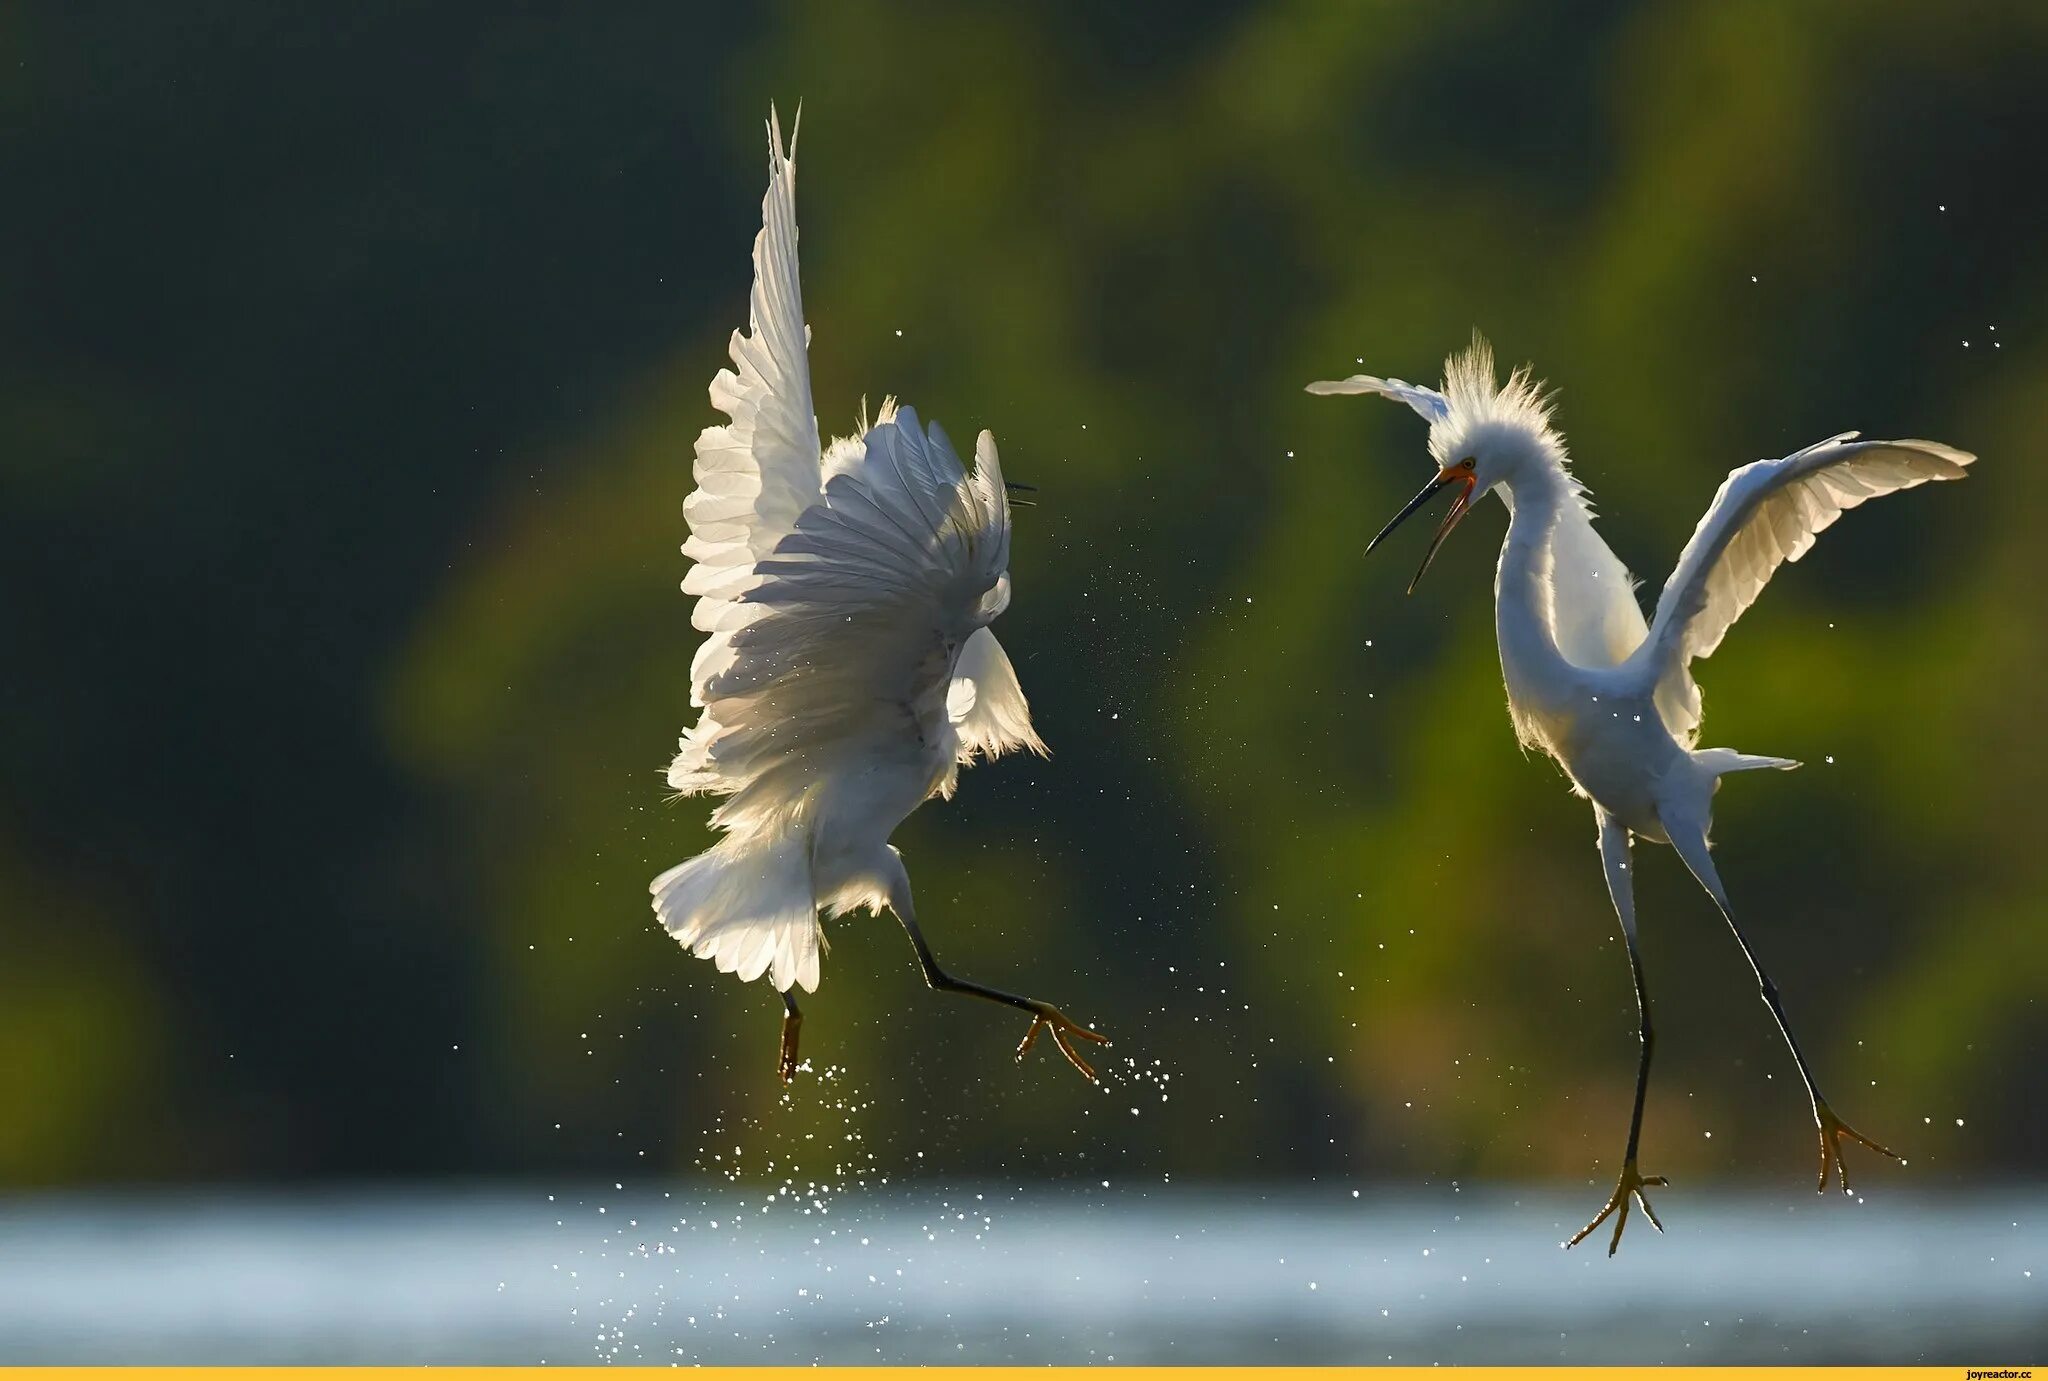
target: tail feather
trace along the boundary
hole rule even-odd
[[[666,929],[689,951],[748,982],[766,975],[779,992],[795,987],[814,992],[819,980],[821,954],[826,948],[811,884],[807,839],[800,834],[766,838],[729,837],[704,853],[661,874],[650,884],[654,910]]]
[[[1799,761],[1777,757],[1747,754],[1724,748],[1696,750],[1692,756],[1699,765],[1716,777],[1736,772],[1765,769],[1792,770],[1802,765]]]

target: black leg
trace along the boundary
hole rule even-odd
[[[1811,1099],[1818,1104],[1825,1101],[1818,1088],[1816,1079],[1790,1025],[1775,984],[1762,967],[1742,928],[1724,905],[1722,914],[1757,981],[1760,993],[1772,1015]]]
[[[927,985],[934,990],[968,996],[1016,1008],[1033,1016],[1032,1024],[1016,1052],[1020,1060],[1031,1049],[1041,1030],[1049,1030],[1062,1054],[1081,1074],[1093,1081],[1097,1076],[1093,1066],[1080,1056],[1070,1041],[1077,1038],[1108,1045],[1107,1037],[1071,1021],[1050,1004],[948,975],[940,966],[907,908],[892,906],[916,951]]]
[[[1600,850],[1612,900],[1623,929],[1638,1011],[1639,1063],[1624,1163],[1612,1196],[1600,1214],[1564,1244],[1568,1248],[1583,1240],[1611,1215],[1616,1217],[1608,1255],[1615,1255],[1633,1202],[1640,1205],[1647,1219],[1661,1232],[1661,1226],[1644,1191],[1668,1183],[1663,1176],[1643,1177],[1638,1168],[1638,1153],[1654,1045],[1654,1035],[1644,967],[1637,941],[1631,874],[1631,835],[1618,819],[1602,811],[1598,813]]]
[[[1639,1018],[1640,1054],[1631,1121],[1625,1159],[1632,1165],[1637,1160],[1654,1044],[1654,1033],[1643,965],[1633,927],[1624,927],[1624,937],[1631,966]]]
[[[1735,917],[1712,861],[1703,829],[1678,830],[1666,828],[1674,847],[1695,877],[1714,900],[1756,978],[1761,995],[1771,1013],[1792,1056],[1810,1098],[1820,1139],[1821,1159],[1817,1189],[1825,1191],[1831,1174],[1838,1177],[1844,1193],[1850,1192],[1849,1179],[1840,1141],[1845,1136],[1895,1161],[1901,1157],[1843,1122],[1832,1110],[1822,1093],[1787,1019],[1776,985],[1762,968],[1751,945]]]
[[[916,951],[928,986],[937,991],[953,992],[1011,1006],[1034,1015],[1042,1004],[1034,1000],[965,980],[953,978],[942,970],[914,920],[898,916]]]

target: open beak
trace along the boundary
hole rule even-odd
[[[1470,510],[1475,480],[1469,472],[1447,468],[1440,471],[1369,543],[1366,551],[1368,555],[1388,536],[1441,492],[1462,484],[1461,489],[1436,531],[1417,571],[1408,588],[1411,595],[1448,535]]]

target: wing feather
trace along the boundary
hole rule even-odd
[[[696,441],[695,489],[683,505],[691,534],[683,550],[697,564],[691,573],[698,590],[717,589],[730,573],[765,555],[793,528],[802,512],[817,501],[822,486],[820,446],[808,370],[808,332],[803,320],[794,200],[795,169],[792,155],[785,152],[778,119],[770,113],[770,182],[763,200],[763,223],[754,243],[749,335],[735,332],[729,346],[734,369],[720,369],[710,388],[710,400],[730,421],[706,429]]]
[[[984,717],[966,716],[975,752],[1038,744],[1013,673],[985,629],[1007,603],[1010,512],[992,439],[982,434],[975,472],[965,473],[943,430],[907,408],[891,411],[860,439],[858,456],[843,452],[819,499],[765,557],[750,565],[748,586],[730,601],[738,625],[723,634],[722,655],[703,664],[695,691],[705,711],[669,770],[676,790],[730,795],[713,820],[729,830],[794,809],[810,786],[842,763],[914,758],[941,733],[963,736],[950,711],[959,663],[967,651],[989,699]]]
[[[1405,403],[1426,420],[1433,424],[1448,418],[1450,410],[1449,401],[1443,393],[1425,386],[1410,384],[1401,380],[1359,374],[1341,380],[1312,382],[1306,386],[1306,391],[1319,396],[1372,394],[1391,398]]]
[[[1655,677],[1657,706],[1671,732],[1689,747],[1697,738],[1702,698],[1690,671],[1690,662],[1709,656],[1783,563],[1800,559],[1843,512],[1873,498],[1931,481],[1961,479],[1976,456],[1936,442],[1921,440],[1860,440],[1847,432],[1780,459],[1759,461],[1732,471],[1690,539],[1660,597],[1643,652]]]
[[[766,822],[798,807],[811,785],[845,761],[900,761],[929,751],[940,733],[950,760],[957,733],[947,706],[961,652],[1007,605],[1010,511],[993,439],[980,435],[974,472],[966,473],[943,429],[888,401],[860,437],[821,449],[811,394],[797,252],[793,161],[771,112],[769,184],[755,247],[749,331],[731,338],[732,369],[721,370],[711,384],[710,401],[730,419],[701,433],[685,513],[690,529],[685,592],[697,597],[691,623],[708,634],[692,661],[692,703],[703,710],[668,770],[677,792],[727,795],[713,822],[729,830]],[[977,752],[1038,744],[1006,658],[975,644],[985,706],[965,720]]]

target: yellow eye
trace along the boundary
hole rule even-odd
[[[1472,457],[1468,457],[1460,462],[1460,468],[1469,472],[1476,468],[1476,458]]]

